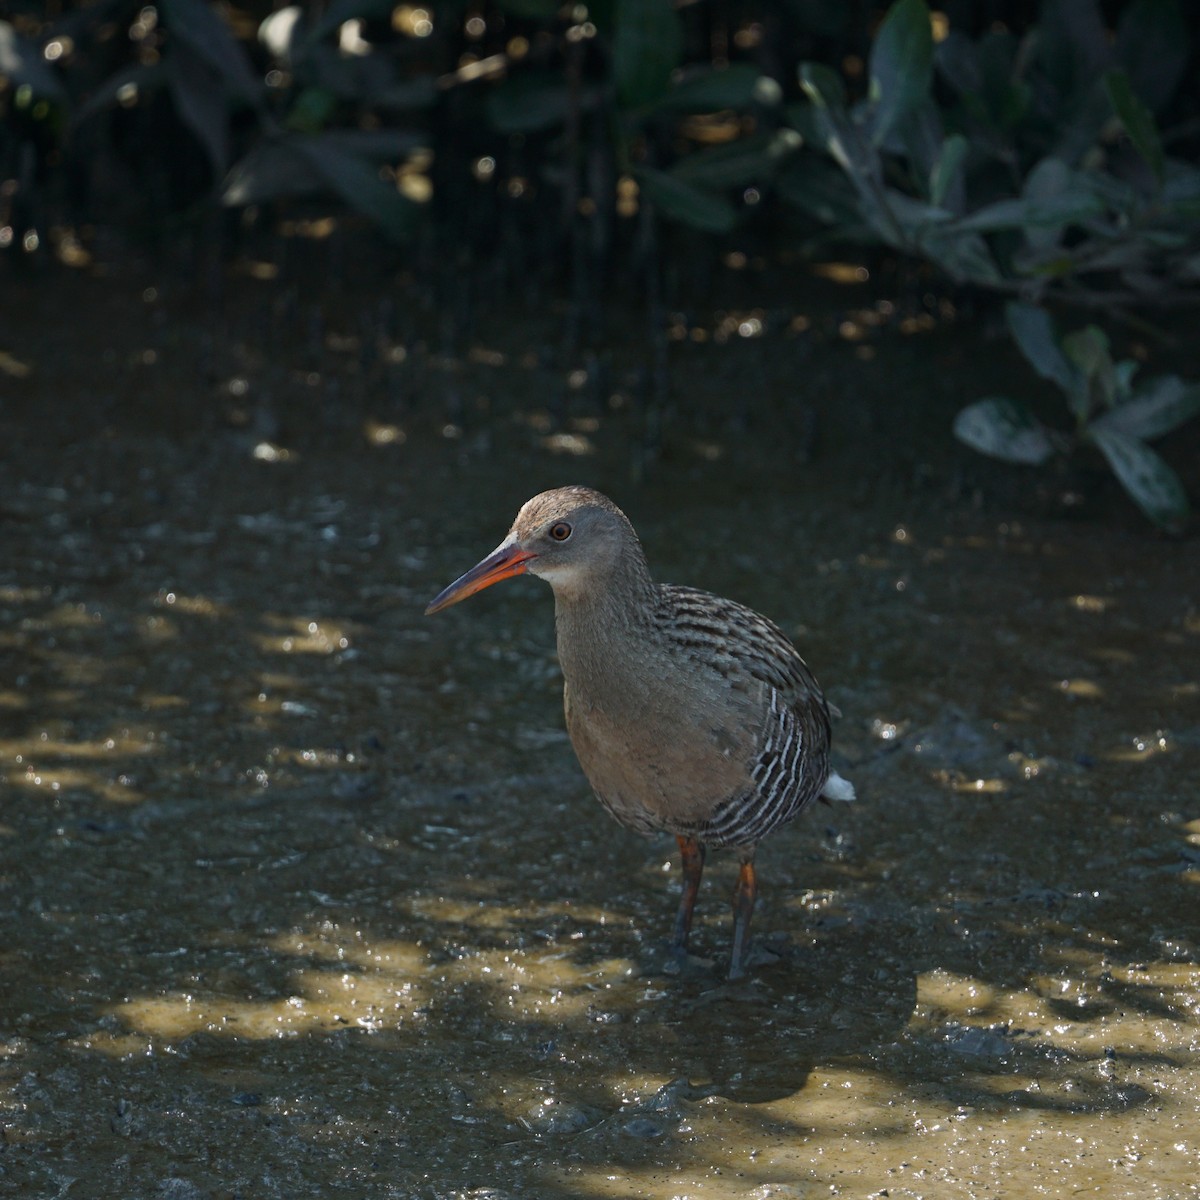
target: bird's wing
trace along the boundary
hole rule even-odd
[[[789,706],[804,708],[814,705],[821,709],[828,724],[828,708],[817,681],[789,639],[772,621],[744,605],[692,588],[668,585],[660,588],[662,609],[667,614],[661,624],[666,634],[685,654],[690,649],[727,677],[735,688],[756,680],[779,692]]]
[[[773,622],[741,604],[689,588],[663,587],[660,626],[678,652],[720,677],[734,693],[744,694],[745,729],[754,731],[745,766],[751,785],[720,803],[697,835],[713,844],[751,845],[800,812],[819,792],[829,777],[830,721],[828,708],[816,680],[789,640]]]

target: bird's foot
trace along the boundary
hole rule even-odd
[[[731,961],[727,978],[731,982],[743,979],[760,968],[777,965],[787,957],[789,945],[786,933],[762,939],[756,939],[745,951],[739,961]]]
[[[711,973],[715,965],[714,960],[694,954],[685,946],[672,942],[662,953],[658,971],[665,975],[687,978]]]

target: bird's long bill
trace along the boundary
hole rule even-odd
[[[425,609],[425,615],[431,615],[463,600],[479,591],[510,577],[526,573],[528,561],[537,556],[514,542],[507,541],[442,591]]]

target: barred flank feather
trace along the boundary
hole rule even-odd
[[[709,818],[688,832],[712,846],[751,846],[795,817],[831,783],[829,765],[830,726],[828,709],[816,680],[783,632],[765,617],[737,603],[691,588],[662,586],[655,612],[667,643],[716,670],[733,690],[743,690],[755,680],[769,689],[769,706],[758,733],[759,751],[746,788],[720,803]]]
[[[828,774],[828,721],[814,720],[812,711],[787,707],[778,691],[771,690],[770,720],[765,730],[762,748],[751,774],[754,787],[722,804],[695,834],[704,842],[717,846],[743,846],[755,844],[778,827],[796,817],[821,791]]]

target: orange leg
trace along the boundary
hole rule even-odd
[[[757,896],[757,885],[753,858],[742,862],[733,897],[734,930],[729,975],[730,980],[740,979],[745,973],[745,960],[749,946],[749,932],[751,919]]]
[[[706,847],[694,838],[678,834],[677,839],[682,859],[683,887],[674,930],[674,949],[679,952],[686,952],[695,902],[705,862]]]

